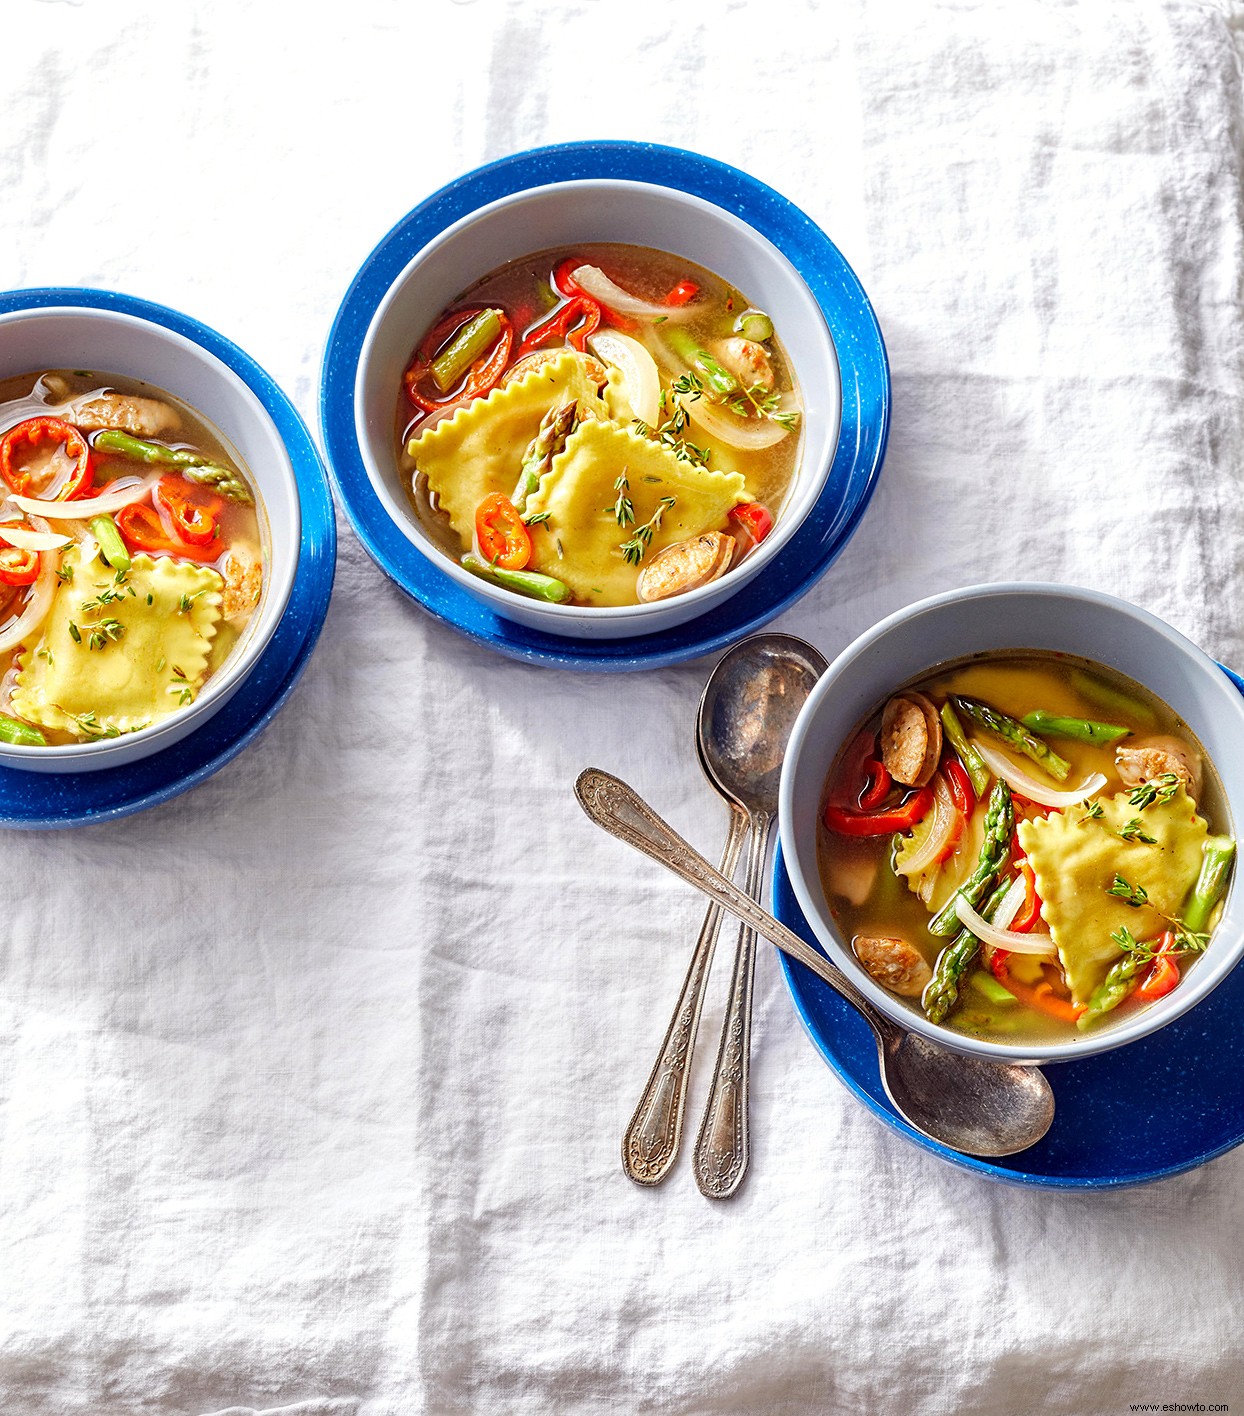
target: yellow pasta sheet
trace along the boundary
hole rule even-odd
[[[485,496],[494,492],[512,498],[517,486],[523,457],[547,411],[576,400],[580,418],[608,418],[608,411],[583,355],[568,349],[531,372],[477,400],[406,444],[417,471],[423,472],[465,550],[472,545],[476,509]]]
[[[133,731],[165,718],[193,699],[206,678],[212,643],[220,618],[223,580],[214,569],[143,555],[135,556],[127,577],[118,585],[115,572],[97,555],[83,566],[77,545],[63,556],[62,571],[72,577],[57,586],[51,609],[37,641],[24,651],[12,698],[14,709],[30,722],[88,739]]]
[[[577,428],[527,504],[527,514],[547,513],[548,520],[533,527],[533,568],[565,581],[579,598],[599,606],[635,603],[637,574],[662,548],[708,531],[724,529],[731,508],[747,499],[745,480],[740,473],[706,470],[678,457],[664,446],[611,423],[587,422]],[[639,565],[627,563],[620,546],[650,521],[666,496],[675,502],[665,510]],[[633,504],[634,522],[620,527],[614,509],[618,494],[614,484],[624,475],[627,481],[626,493]]]
[[[1156,802],[1141,811],[1129,802],[1127,792],[1098,800],[1103,815],[1092,820],[1079,805],[1043,819],[1020,822],[1018,837],[1029,858],[1047,922],[1075,1001],[1084,1004],[1122,952],[1110,935],[1125,927],[1138,939],[1153,938],[1166,927],[1162,915],[1178,916],[1198,875],[1207,826],[1182,787],[1168,802]],[[1153,907],[1134,908],[1108,892],[1117,874],[1133,887],[1144,888]],[[1136,817],[1141,832],[1154,838],[1155,844],[1122,839],[1120,832]]]

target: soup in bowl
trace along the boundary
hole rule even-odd
[[[818,685],[794,733],[782,780],[782,844],[797,897],[825,950],[895,1022],[957,1051],[1016,1060],[1066,1060],[1120,1045],[1165,1024],[1203,998],[1238,960],[1244,943],[1233,902],[1234,810],[1244,785],[1229,746],[1244,725],[1244,702],[1219,667],[1162,622],[1109,596],[1045,586],[1002,586],[963,591],[922,603],[887,620],[843,653]]]
[[[0,366],[0,762],[37,771],[76,771],[123,764],[172,744],[226,702],[256,663],[284,613],[297,565],[299,532],[298,494],[290,461],[275,425],[244,378],[202,344],[141,314],[95,307],[36,307],[0,316],[5,358]]]
[[[836,443],[840,409],[837,361],[820,308],[796,271],[766,239],[732,214],[688,194],[640,183],[584,180],[505,197],[446,231],[408,264],[377,312],[365,342],[356,384],[356,428],[369,478],[405,537],[449,575],[505,617],[555,633],[612,638],[651,632],[700,615],[748,582],[788,542],[824,487]]]

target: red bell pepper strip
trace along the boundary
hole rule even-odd
[[[472,365],[464,384],[441,396],[428,394],[420,387],[429,377],[431,362],[462,325],[482,312],[485,307],[471,307],[446,314],[425,336],[403,377],[406,394],[411,403],[429,414],[446,404],[485,395],[497,384],[509,364],[514,335],[512,323],[503,311],[498,311],[501,327],[501,336],[490,350]]]
[[[516,361],[542,347],[554,338],[563,339],[578,352],[584,352],[587,338],[599,328],[602,316],[602,308],[599,303],[587,296],[574,296],[525,335],[515,357]]]
[[[4,532],[7,527],[18,527],[20,523],[12,521],[0,524],[0,584],[8,586],[23,586],[33,584],[39,574],[41,561],[39,552],[14,546],[5,541]]]
[[[41,445],[63,445],[68,456],[76,460],[76,465],[56,494],[55,500],[65,501],[73,498],[90,486],[93,478],[93,464],[91,450],[83,434],[73,425],[59,418],[41,416],[24,420],[8,430],[0,441],[0,474],[11,489],[20,495],[34,495],[37,490],[30,472],[23,467],[20,455],[22,448],[32,449]]]
[[[774,524],[774,517],[767,507],[759,502],[739,504],[731,511],[730,516],[750,539],[753,545],[759,545],[769,534]]]
[[[925,787],[910,794],[899,806],[875,812],[856,812],[832,800],[826,804],[823,817],[826,827],[835,833],[855,837],[865,837],[891,834],[911,830],[931,809],[934,797],[932,789]]]
[[[161,478],[153,490],[153,499],[163,519],[166,515],[172,526],[176,537],[188,544],[195,546],[207,546],[218,536],[217,518],[224,507],[224,499],[203,486],[191,482],[180,476],[170,474]]]
[[[1021,933],[1031,932],[1041,915],[1042,903],[1036,891],[1035,882],[1035,875],[1031,866],[1026,858],[1017,862],[1025,882],[1025,900],[1010,927],[1014,932]]]
[[[942,771],[956,809],[965,817],[969,817],[976,803],[976,799],[968,773],[956,756],[948,754],[942,765]]]
[[[1054,992],[1052,985],[1046,981],[1030,986],[1012,978],[1009,968],[1010,952],[995,948],[990,959],[990,969],[999,982],[1021,1002],[1030,1007],[1066,1023],[1073,1023],[1085,1012],[1085,1005],[1076,1004]]]
[[[1167,995],[1180,981],[1180,968],[1172,954],[1174,938],[1172,931],[1166,931],[1162,936],[1152,966],[1135,991],[1135,996],[1139,1001],[1150,1002]]]
[[[532,543],[530,534],[511,500],[500,493],[490,493],[479,504],[475,517],[475,530],[481,556],[492,566],[505,570],[522,570],[528,563],[532,553]]]
[[[889,793],[892,787],[892,776],[880,761],[870,757],[864,764],[866,779],[864,786],[858,797],[858,803],[861,810],[872,811],[879,807]]]
[[[205,556],[202,549],[180,540],[168,529],[155,509],[147,503],[135,502],[121,509],[115,516],[116,525],[128,547],[132,550],[142,552],[166,552],[196,560],[215,559],[209,554]]]
[[[699,292],[699,284],[685,278],[679,281],[669,292],[665,297],[664,302],[668,306],[681,307],[690,302]]]

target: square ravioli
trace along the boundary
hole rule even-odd
[[[62,570],[69,577],[57,585],[49,613],[35,642],[23,650],[12,698],[14,710],[27,721],[86,739],[115,736],[143,728],[170,716],[195,698],[206,677],[212,645],[221,616],[223,579],[214,569],[141,554],[134,556],[130,571],[121,577],[97,555],[81,565],[79,547],[73,546],[63,555]]]
[[[1124,926],[1138,939],[1153,937],[1164,928],[1164,917],[1177,916],[1198,876],[1208,827],[1182,786],[1170,800],[1156,802],[1139,813],[1126,792],[1100,799],[1101,816],[1094,821],[1079,807],[1018,824],[1018,836],[1034,872],[1037,891],[1075,1003],[1086,1004],[1122,951],[1111,935]],[[1152,906],[1133,907],[1108,892],[1116,875],[1145,891]],[[1125,840],[1120,833],[1136,817],[1153,841]]]
[[[527,503],[527,514],[546,514],[548,519],[532,527],[533,568],[566,582],[577,596],[594,605],[634,604],[638,571],[666,546],[724,527],[732,507],[748,499],[744,477],[736,472],[711,471],[681,458],[660,444],[609,423],[590,422],[579,425]],[[659,514],[659,522],[640,563],[628,563],[620,547],[635,535],[635,528],[649,523]],[[634,522],[620,527],[614,508],[623,476],[633,508]]]

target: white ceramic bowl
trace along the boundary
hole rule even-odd
[[[282,618],[296,575],[301,531],[298,491],[292,464],[275,424],[247,383],[208,348],[152,320],[118,310],[68,305],[22,310],[0,316],[0,379],[48,368],[79,368],[143,380],[180,398],[208,420],[236,452],[255,491],[265,545],[265,579],[260,604],[223,667],[211,677],[194,703],[155,726],[116,738],[62,746],[28,747],[0,743],[0,765],[42,772],[75,772],[124,765],[166,748],[200,726],[233,695],[256,664]]]
[[[1244,955],[1244,901],[1234,874],[1220,923],[1208,949],[1170,994],[1143,1010],[1119,1017],[1067,1042],[1014,1044],[973,1038],[927,1021],[918,1007],[879,986],[858,963],[832,915],[820,883],[817,864],[817,825],[824,784],[838,751],[853,729],[896,689],[949,661],[982,652],[1021,649],[1059,651],[1097,662],[1125,674],[1157,694],[1187,723],[1214,763],[1224,788],[1233,836],[1244,809],[1244,698],[1212,659],[1160,619],[1117,598],[1091,591],[1047,584],[1004,584],[963,589],[916,603],[879,623],[844,650],[821,678],[796,723],[783,768],[779,813],[783,857],[799,904],[826,953],[883,1012],[905,1028],[964,1054],[1013,1061],[1050,1062],[1071,1060],[1112,1049],[1145,1036],[1188,1011],[1226,977]]]
[[[695,618],[735,593],[764,569],[793,536],[825,487],[837,442],[841,408],[839,366],[830,333],[817,302],[796,269],[768,239],[724,208],[674,189],[631,181],[579,180],[526,190],[499,200],[460,220],[417,253],[397,278],[372,319],[361,350],[355,388],[355,428],[367,476],[386,511],[411,544],[472,595],[501,616],[541,631],[581,638],[621,638],[656,632]],[[506,262],[540,250],[594,241],[643,245],[681,255],[728,280],[770,313],[796,373],[804,405],[800,467],[771,535],[737,569],[707,586],[665,601],[635,606],[588,608],[546,604],[497,588],[468,572],[438,548],[415,519],[397,463],[394,427],[401,379],[415,344],[438,314],[469,285]]]

